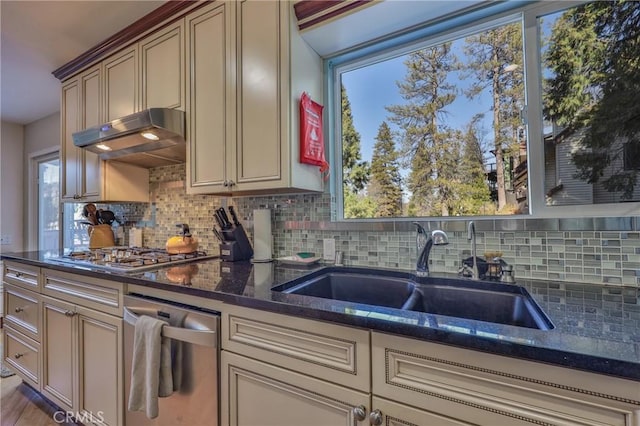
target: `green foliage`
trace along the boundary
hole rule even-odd
[[[620,193],[623,200],[632,199],[638,178],[639,170],[624,170],[623,143],[640,144],[640,104],[637,97],[640,92],[640,2],[632,1],[591,2],[568,10],[556,21],[545,58],[546,66],[555,73],[545,86],[545,113],[548,118],[565,127],[569,132],[584,128],[585,132],[580,145],[571,156],[577,168],[576,177],[591,183],[600,182],[607,191]]]
[[[493,129],[494,143],[493,152],[496,158],[496,164],[498,195],[498,209],[503,209],[507,205],[505,178],[505,156],[515,156],[517,161],[521,142],[518,137],[518,127],[522,124],[519,117],[521,109],[524,105],[524,87],[522,35],[521,23],[511,23],[467,38],[464,51],[471,58],[465,66],[466,76],[475,78],[466,95],[473,99],[488,89],[492,95]]]
[[[354,126],[350,103],[344,86],[341,86],[342,122],[342,141],[343,153],[342,157],[343,165],[343,175],[345,198],[347,193],[356,193],[364,189],[369,179],[370,171],[370,167],[367,161],[362,161],[360,135],[356,130]]]
[[[395,149],[395,144],[389,127],[387,123],[383,122],[379,128],[372,158],[371,169],[371,179],[368,189],[368,194],[377,206],[377,211],[374,217],[397,217],[402,215],[402,178],[400,174],[400,169],[398,155]]]
[[[445,43],[440,45],[424,49],[410,54],[405,62],[407,73],[403,82],[397,82],[401,96],[406,100],[405,104],[388,106],[387,110],[393,115],[389,119],[403,130],[401,154],[410,167],[410,171],[407,181],[407,188],[411,195],[411,211],[419,216],[432,215],[449,215],[454,192],[450,185],[450,174],[455,173],[456,155],[452,130],[444,124],[447,106],[456,99],[456,86],[446,81],[448,74],[459,68],[458,60],[451,50],[451,43]]]
[[[344,204],[344,217],[348,219],[361,218],[370,218],[374,217],[377,210],[377,207],[373,199],[364,195],[350,192],[345,193]]]

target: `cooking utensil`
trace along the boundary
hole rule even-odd
[[[229,206],[228,209],[231,216],[233,220],[234,225],[237,226],[241,226],[241,225],[236,214],[235,210],[233,206]]]
[[[99,221],[104,224],[111,225],[115,220],[115,215],[112,211],[108,210],[99,210]]]
[[[188,224],[178,224],[175,226],[182,228],[181,235],[175,236],[169,238],[166,244],[166,251],[170,254],[186,254],[195,252],[198,248],[198,242],[195,237],[191,235]]]
[[[98,220],[96,216],[97,210],[96,206],[92,203],[88,203],[83,207],[83,211],[82,213],[85,218],[93,225],[99,225]]]
[[[221,207],[217,210],[220,214],[224,224],[225,225],[223,229],[226,230],[231,229],[233,226],[230,221],[224,208],[225,207]]]

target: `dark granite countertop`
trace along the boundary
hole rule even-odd
[[[224,301],[233,304],[307,318],[322,320],[476,350],[640,381],[640,288],[540,281],[518,279],[517,284],[525,288],[550,318],[555,327],[551,330],[540,330],[375,306],[297,295],[292,295],[271,291],[272,287],[314,272],[324,266],[290,266],[277,263],[223,262],[216,258],[173,267],[162,267],[151,271],[135,273],[115,273],[87,267],[80,267],[56,261],[57,254],[38,252],[3,253],[1,258],[73,273]],[[453,275],[437,274],[443,277],[456,277]]]

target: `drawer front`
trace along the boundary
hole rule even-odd
[[[525,424],[578,426],[609,425],[629,426],[639,421],[640,405],[637,382],[552,366],[438,344],[388,335],[374,332],[372,336],[372,352],[373,394],[447,416],[455,414],[456,419],[475,424]]]
[[[13,284],[18,286],[24,288],[37,292],[41,289],[39,280],[40,268],[34,266],[12,262],[4,261],[3,279],[7,283]]]
[[[369,331],[262,311],[234,306],[224,308],[222,319],[222,345],[223,349],[322,379],[367,392],[370,388]]]
[[[24,380],[38,390],[40,389],[40,347],[39,343],[20,333],[8,325],[7,326],[4,333],[5,357],[6,364]]]
[[[110,281],[52,270],[43,269],[43,293],[50,296],[86,307],[123,318],[123,298],[124,284],[114,281]]]
[[[39,332],[40,328],[40,295],[17,287],[6,283],[4,300],[5,302],[5,318],[7,324],[39,342],[40,338]]]

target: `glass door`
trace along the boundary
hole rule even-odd
[[[60,161],[57,153],[42,157],[36,159],[37,163],[37,236],[38,251],[57,251],[60,247],[61,238],[60,231]]]

